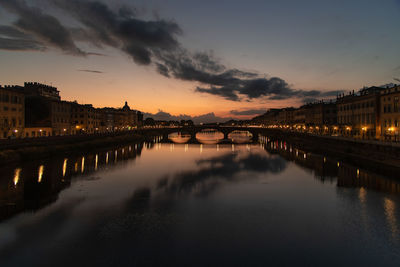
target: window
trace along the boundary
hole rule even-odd
[[[4,102],[8,103],[9,101],[9,95],[8,94],[4,94],[3,97],[3,102]]]

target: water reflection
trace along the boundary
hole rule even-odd
[[[241,144],[244,143],[248,143],[252,141],[253,135],[248,131],[244,131],[236,130],[228,134],[228,140],[229,138],[232,142]]]
[[[224,138],[224,134],[214,129],[205,129],[197,133],[196,134],[196,138],[200,143],[205,144],[216,144],[223,140]]]
[[[260,136],[259,143],[242,145],[236,144],[160,144],[157,137],[153,141],[70,157],[29,163],[1,169],[0,192],[0,219],[13,218],[0,222],[0,258],[3,266],[70,266],[74,264],[89,266],[143,266],[194,266],[249,266],[281,265],[290,266],[304,265],[317,266],[325,265],[342,266],[350,265],[395,266],[399,261],[399,202],[397,181],[364,170],[333,159],[302,150],[292,143]],[[43,177],[38,182],[38,172],[41,168]]]
[[[191,138],[191,136],[192,135],[179,132],[175,132],[168,135],[168,139],[174,142],[175,143],[182,144],[187,143]]]
[[[38,174],[38,182],[39,184],[42,180],[43,175],[44,167],[42,164],[40,167],[39,165]]]
[[[192,193],[194,192],[198,195],[207,195],[211,192],[216,189],[218,185],[224,182],[236,179],[242,173],[251,173],[253,177],[259,174],[264,174],[269,172],[274,173],[278,173],[282,171],[286,168],[286,161],[280,157],[270,156],[258,153],[250,153],[244,154],[240,153],[231,153],[205,159],[196,160],[196,165],[197,167],[195,171],[190,171],[175,173],[171,176],[167,176],[161,179],[164,183],[164,185],[158,188],[165,190],[170,194]]]
[[[64,178],[66,173],[67,167],[67,165],[68,159],[64,159],[63,166],[63,171],[62,169],[63,176]]]
[[[392,236],[394,239],[398,238],[399,233],[398,228],[399,227],[398,224],[396,217],[395,210],[396,212],[396,206],[395,202],[387,197],[385,197],[384,200],[384,207],[386,216],[388,223],[390,226],[392,234]]]
[[[15,169],[14,177],[13,182],[14,182],[14,186],[17,186],[18,182],[19,182],[21,169],[20,168],[16,168],[18,169]]]
[[[109,151],[78,157],[65,158],[61,160],[55,159],[44,164],[38,164],[33,162],[17,167],[12,170],[8,167],[4,167],[0,169],[0,221],[26,209],[38,209],[56,200],[59,192],[68,187],[73,177],[90,175],[108,165]],[[122,163],[127,160],[132,160],[141,154],[142,147],[144,146],[140,145],[119,159],[115,158],[114,164]],[[13,187],[6,186],[11,179]],[[78,164],[82,166],[78,173]],[[119,151],[116,148],[115,152]],[[39,183],[42,186],[38,187]],[[118,165],[112,166],[117,167]]]
[[[371,189],[384,192],[393,193],[400,193],[400,181],[398,181],[397,177],[392,178],[388,177],[344,163],[319,155],[304,151],[295,147],[293,145],[281,140],[271,140],[266,136],[259,136],[259,142],[266,151],[273,154],[278,154],[287,160],[295,162],[296,164],[313,172],[315,177],[322,182],[327,181],[333,182],[337,179],[337,187],[353,187]]]

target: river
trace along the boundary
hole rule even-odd
[[[399,177],[386,177],[321,155],[299,150],[282,140],[273,140],[261,135],[256,142],[243,144],[174,144],[155,137],[154,142],[128,145],[106,150],[92,151],[76,156],[47,159],[2,167],[0,173],[0,261],[2,266],[400,266],[400,182]]]

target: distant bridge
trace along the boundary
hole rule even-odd
[[[163,139],[166,140],[168,139],[168,135],[172,133],[179,132],[186,134],[191,134],[191,140],[188,142],[196,142],[196,134],[206,129],[212,129],[220,132],[224,134],[224,140],[228,140],[228,135],[234,131],[246,131],[250,132],[253,136],[253,141],[257,141],[259,133],[265,133],[265,129],[262,128],[250,127],[230,126],[214,125],[197,125],[193,126],[172,127],[152,128],[143,128],[137,131],[145,133],[146,132],[152,132],[157,133],[161,136],[163,136]]]

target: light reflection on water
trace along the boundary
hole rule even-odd
[[[348,265],[369,266],[397,266],[400,260],[399,215],[399,182],[335,160],[299,149],[284,141],[261,136],[258,144],[163,144],[160,137],[154,138],[153,142],[126,146],[106,151],[98,151],[80,156],[25,163],[20,166],[2,168],[0,184],[0,259],[3,266],[69,266],[73,264],[92,266],[122,265],[191,266],[228,266],[305,265],[344,266]]]

